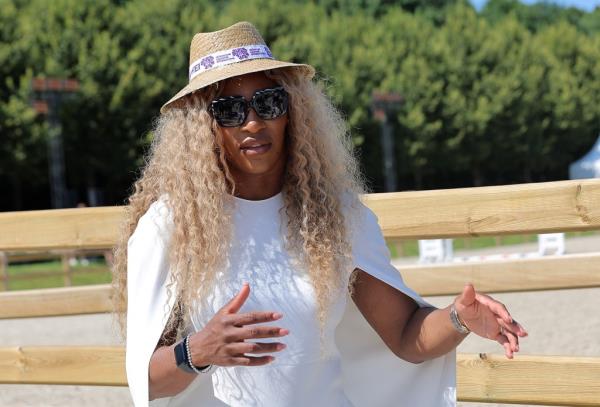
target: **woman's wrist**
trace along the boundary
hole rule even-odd
[[[190,341],[191,333],[182,340],[174,346],[174,351],[177,367],[189,373],[194,373],[198,374],[203,373],[209,373],[212,369],[212,365],[208,363],[201,363],[197,357],[194,361],[190,346]]]
[[[449,318],[450,316],[450,321],[455,330],[460,333],[466,335],[470,333],[471,331],[465,323],[460,317],[456,309],[454,302],[453,302],[450,307]]]

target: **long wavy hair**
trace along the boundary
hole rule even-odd
[[[169,264],[172,281],[167,288],[169,298],[176,296],[178,306],[174,308],[164,332],[177,336],[190,324],[185,316],[196,298],[204,298],[215,282],[215,275],[226,259],[231,232],[234,184],[228,168],[218,126],[207,110],[210,101],[219,95],[222,87],[217,84],[201,89],[185,100],[185,105],[169,109],[158,118],[153,129],[154,137],[140,178],[136,181],[126,209],[126,215],[114,253],[113,274],[113,305],[122,338],[126,336],[127,276],[127,243],[141,217],[152,203],[165,195],[172,216],[173,228],[169,246]],[[281,212],[287,223],[286,248],[308,269],[317,301],[320,326],[324,324],[328,308],[350,267],[351,249],[349,229],[344,213],[348,213],[347,203],[354,207],[363,188],[346,123],[324,93],[320,85],[290,69],[282,68],[264,72],[287,91],[290,97],[289,120],[286,130],[287,158],[282,192],[284,207]]]

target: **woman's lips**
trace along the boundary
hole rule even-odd
[[[242,147],[240,148],[243,153],[247,155],[258,155],[263,154],[267,152],[271,149],[272,144],[270,143],[266,143],[268,144],[263,144],[254,146],[250,146]]]

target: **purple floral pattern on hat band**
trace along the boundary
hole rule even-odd
[[[241,60],[249,57],[249,54],[247,49],[243,47],[239,48],[237,48],[232,51],[232,55],[233,55],[239,59]]]
[[[205,69],[209,69],[210,68],[213,66],[215,62],[214,57],[209,55],[209,56],[203,58],[200,63]]]

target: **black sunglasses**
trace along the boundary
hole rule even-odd
[[[288,95],[283,87],[277,87],[259,90],[255,92],[250,101],[246,101],[243,96],[229,96],[215,99],[211,103],[209,110],[212,115],[220,126],[225,127],[234,127],[241,126],[246,120],[251,106],[262,120],[269,120],[277,118],[285,114],[288,108]]]

